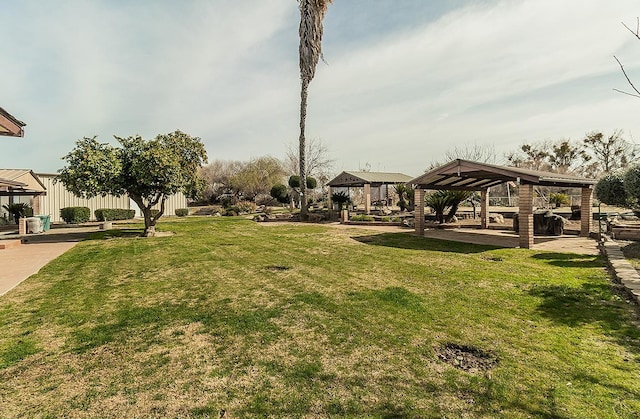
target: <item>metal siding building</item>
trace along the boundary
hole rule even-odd
[[[134,209],[136,212],[136,216],[141,216],[140,210],[134,202],[126,195],[119,197],[108,195],[104,197],[100,196],[89,199],[78,198],[66,189],[62,183],[54,183],[55,174],[36,174],[46,188],[47,194],[41,197],[41,214],[50,214],[52,222],[62,222],[59,211],[63,208],[73,206],[80,206],[89,207],[91,214],[91,220],[95,219],[95,210],[104,208],[117,209]],[[175,209],[187,208],[187,200],[184,194],[180,192],[179,193],[169,196],[165,202],[165,211],[163,216],[175,216]],[[159,209],[159,204],[153,208]]]
[[[61,208],[76,206],[89,207],[92,221],[95,218],[94,210],[103,208],[120,209],[130,209],[129,200],[128,196],[117,197],[110,195],[104,197],[100,196],[90,199],[78,198],[66,189],[62,183],[54,183],[55,174],[36,174],[46,188],[47,194],[41,197],[41,213],[51,215],[51,222],[62,222],[60,215]]]

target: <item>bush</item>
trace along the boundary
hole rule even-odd
[[[159,210],[155,209],[151,209],[150,212],[151,212],[151,216],[154,217],[159,213]]]
[[[175,210],[175,215],[179,217],[184,217],[188,215],[189,215],[189,209],[187,208],[180,208]]]
[[[595,186],[595,195],[598,200],[605,204],[610,205],[625,207],[631,206],[632,202],[628,196],[625,188],[624,179],[624,173],[610,173],[612,174],[607,174],[600,178],[600,179]]]
[[[567,205],[571,203],[570,197],[567,195],[563,193],[551,193],[549,199],[550,204],[554,204],[558,207],[562,205]]]
[[[89,221],[90,217],[90,209],[87,207],[65,207],[60,210],[60,215],[63,220],[67,223],[73,224],[77,224]]]
[[[290,197],[289,197],[287,188],[285,185],[281,184],[277,184],[272,187],[269,194],[279,202],[281,203],[285,203],[289,202]]]
[[[103,221],[126,220],[133,219],[135,216],[135,210],[131,209],[97,209],[94,213],[97,221]]]

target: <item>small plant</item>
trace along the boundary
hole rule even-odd
[[[189,215],[189,209],[187,208],[180,208],[175,210],[175,215],[179,217],[184,217],[188,215]]]
[[[570,200],[569,196],[563,193],[551,193],[549,199],[550,204],[551,204],[555,205],[556,209],[562,205],[569,205],[571,201]]]
[[[28,204],[24,203],[13,203],[7,204],[2,206],[11,216],[17,225],[19,223],[19,219],[24,217],[33,216],[33,211],[32,207]]]
[[[63,220],[67,223],[72,224],[77,224],[89,221],[90,217],[90,209],[87,207],[65,207],[60,210],[60,215]]]
[[[344,192],[338,192],[333,194],[332,195],[332,201],[338,203],[338,210],[342,210],[343,206],[350,201],[350,199],[348,195]]]

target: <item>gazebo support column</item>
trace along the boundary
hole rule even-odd
[[[365,212],[366,214],[370,214],[371,204],[371,185],[367,183],[365,183],[363,188],[364,190],[365,200],[364,204],[365,208]]]
[[[519,190],[519,212],[518,216],[519,226],[519,244],[520,248],[531,248],[534,243],[533,205],[533,184],[521,184]]]
[[[581,226],[580,237],[589,237],[591,229],[592,219],[592,197],[593,189],[589,188],[581,188]]]
[[[481,229],[487,229],[489,222],[489,195],[487,189],[483,189],[481,192],[481,201],[480,205],[481,217]]]
[[[333,211],[332,193],[332,189],[330,185],[327,190],[327,198],[328,202],[327,203],[329,211]]]
[[[415,191],[415,195],[414,199],[415,203],[414,219],[415,229],[416,234],[424,236],[425,223],[424,210],[424,206],[425,190],[418,188]]]

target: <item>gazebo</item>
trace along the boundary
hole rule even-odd
[[[400,183],[406,183],[413,179],[409,176],[401,173],[375,172],[353,171],[344,171],[328,183],[329,189],[328,193],[329,199],[329,207],[332,207],[331,197],[332,195],[332,188],[343,187],[351,188],[352,187],[361,187],[364,189],[365,201],[365,212],[369,215],[371,208],[371,188],[380,187],[383,185],[394,185]]]
[[[424,213],[424,204],[425,190],[460,190],[481,191],[481,228],[488,228],[488,206],[489,201],[488,188],[506,182],[514,182],[519,185],[519,243],[521,248],[531,248],[534,242],[533,207],[533,186],[543,186],[573,188],[581,188],[581,225],[580,236],[588,237],[591,226],[591,213],[593,186],[597,180],[570,175],[495,165],[457,159],[434,169],[408,182],[415,187],[415,230],[417,234],[424,235],[425,222]]]
[[[23,128],[26,124],[14,117],[2,108],[0,106],[0,136],[24,137],[24,132]]]

